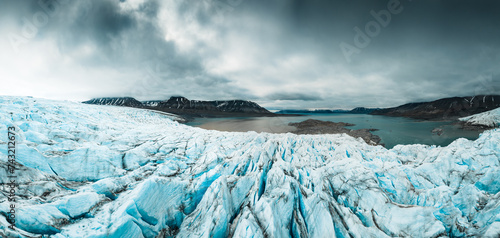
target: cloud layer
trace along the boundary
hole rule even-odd
[[[495,1],[470,2],[465,0],[451,1],[388,1],[222,0],[185,1],[175,0],[137,0],[69,1],[65,0],[17,1],[1,0],[0,5],[0,34],[4,36],[0,40],[0,76],[4,82],[0,94],[15,95],[29,95],[48,98],[81,100],[102,96],[131,96],[141,99],[165,99],[172,95],[181,95],[194,99],[249,99],[271,108],[351,108],[359,106],[386,107],[413,101],[431,100],[443,97],[498,93],[500,86],[500,28],[498,28],[500,4]],[[348,53],[341,45],[350,45]]]

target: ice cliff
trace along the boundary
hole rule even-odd
[[[90,105],[71,102],[15,97],[0,97],[0,181],[4,184],[0,198],[0,237],[96,237],[394,237],[449,237],[472,236],[498,237],[500,230],[500,135],[499,129],[486,131],[475,142],[460,138],[447,147],[420,145],[397,146],[391,150],[366,144],[362,139],[355,139],[347,135],[308,135],[218,132],[189,127],[172,121],[173,116],[140,109]],[[17,132],[16,156],[19,163],[16,196],[16,230],[9,230],[6,218],[10,203],[6,200],[7,129],[13,125]]]

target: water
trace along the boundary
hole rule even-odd
[[[346,128],[353,129],[369,129],[367,128],[379,129],[371,133],[380,136],[382,142],[387,148],[391,148],[398,144],[422,144],[444,146],[448,145],[457,138],[477,139],[480,133],[476,131],[469,131],[461,129],[450,121],[422,121],[398,117],[389,117],[376,115],[358,114],[345,114],[336,113],[332,114],[305,114],[305,116],[281,117],[263,117],[217,118],[199,118],[186,124],[188,125],[222,131],[238,131],[242,132],[247,131],[282,133],[292,131],[296,128],[288,126],[288,122],[300,122],[309,119],[314,119],[326,121],[341,122],[351,123],[356,125]],[[435,128],[439,128],[443,129],[443,133],[439,136],[431,131]]]

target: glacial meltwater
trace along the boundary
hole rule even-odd
[[[378,130],[371,133],[380,136],[382,145],[384,143],[386,148],[392,148],[398,144],[421,144],[442,146],[446,146],[458,138],[464,138],[474,140],[478,138],[480,132],[465,130],[456,125],[452,125],[452,121],[424,121],[405,118],[363,114],[344,114],[340,113],[324,114],[311,114],[313,113],[302,116],[270,117],[249,117],[227,118],[198,118],[187,123],[187,125],[208,129],[223,131],[236,131],[240,132],[249,131],[277,133],[286,133],[294,130],[295,128],[287,125],[291,122],[300,122],[309,119],[314,119],[326,121],[343,122],[355,124],[355,126],[345,127],[351,129],[368,129],[373,128]],[[438,134],[431,131],[436,128],[442,129],[442,133]]]

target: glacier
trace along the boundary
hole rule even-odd
[[[0,196],[0,237],[297,237],[463,237],[467,236],[496,237],[500,236],[500,129],[487,130],[476,140],[458,139],[446,147],[423,145],[399,145],[389,150],[381,146],[373,146],[345,134],[313,135],[276,134],[248,132],[222,132],[190,127],[176,122],[176,116],[142,109],[89,105],[68,101],[58,101],[26,97],[0,96],[0,179],[3,186]],[[17,182],[16,199],[16,230],[11,230],[6,218],[10,204],[7,200],[7,129],[10,125],[16,127]]]
[[[484,126],[492,128],[500,126],[500,108],[499,108],[477,114],[466,117],[460,118],[459,120],[471,125]]]

